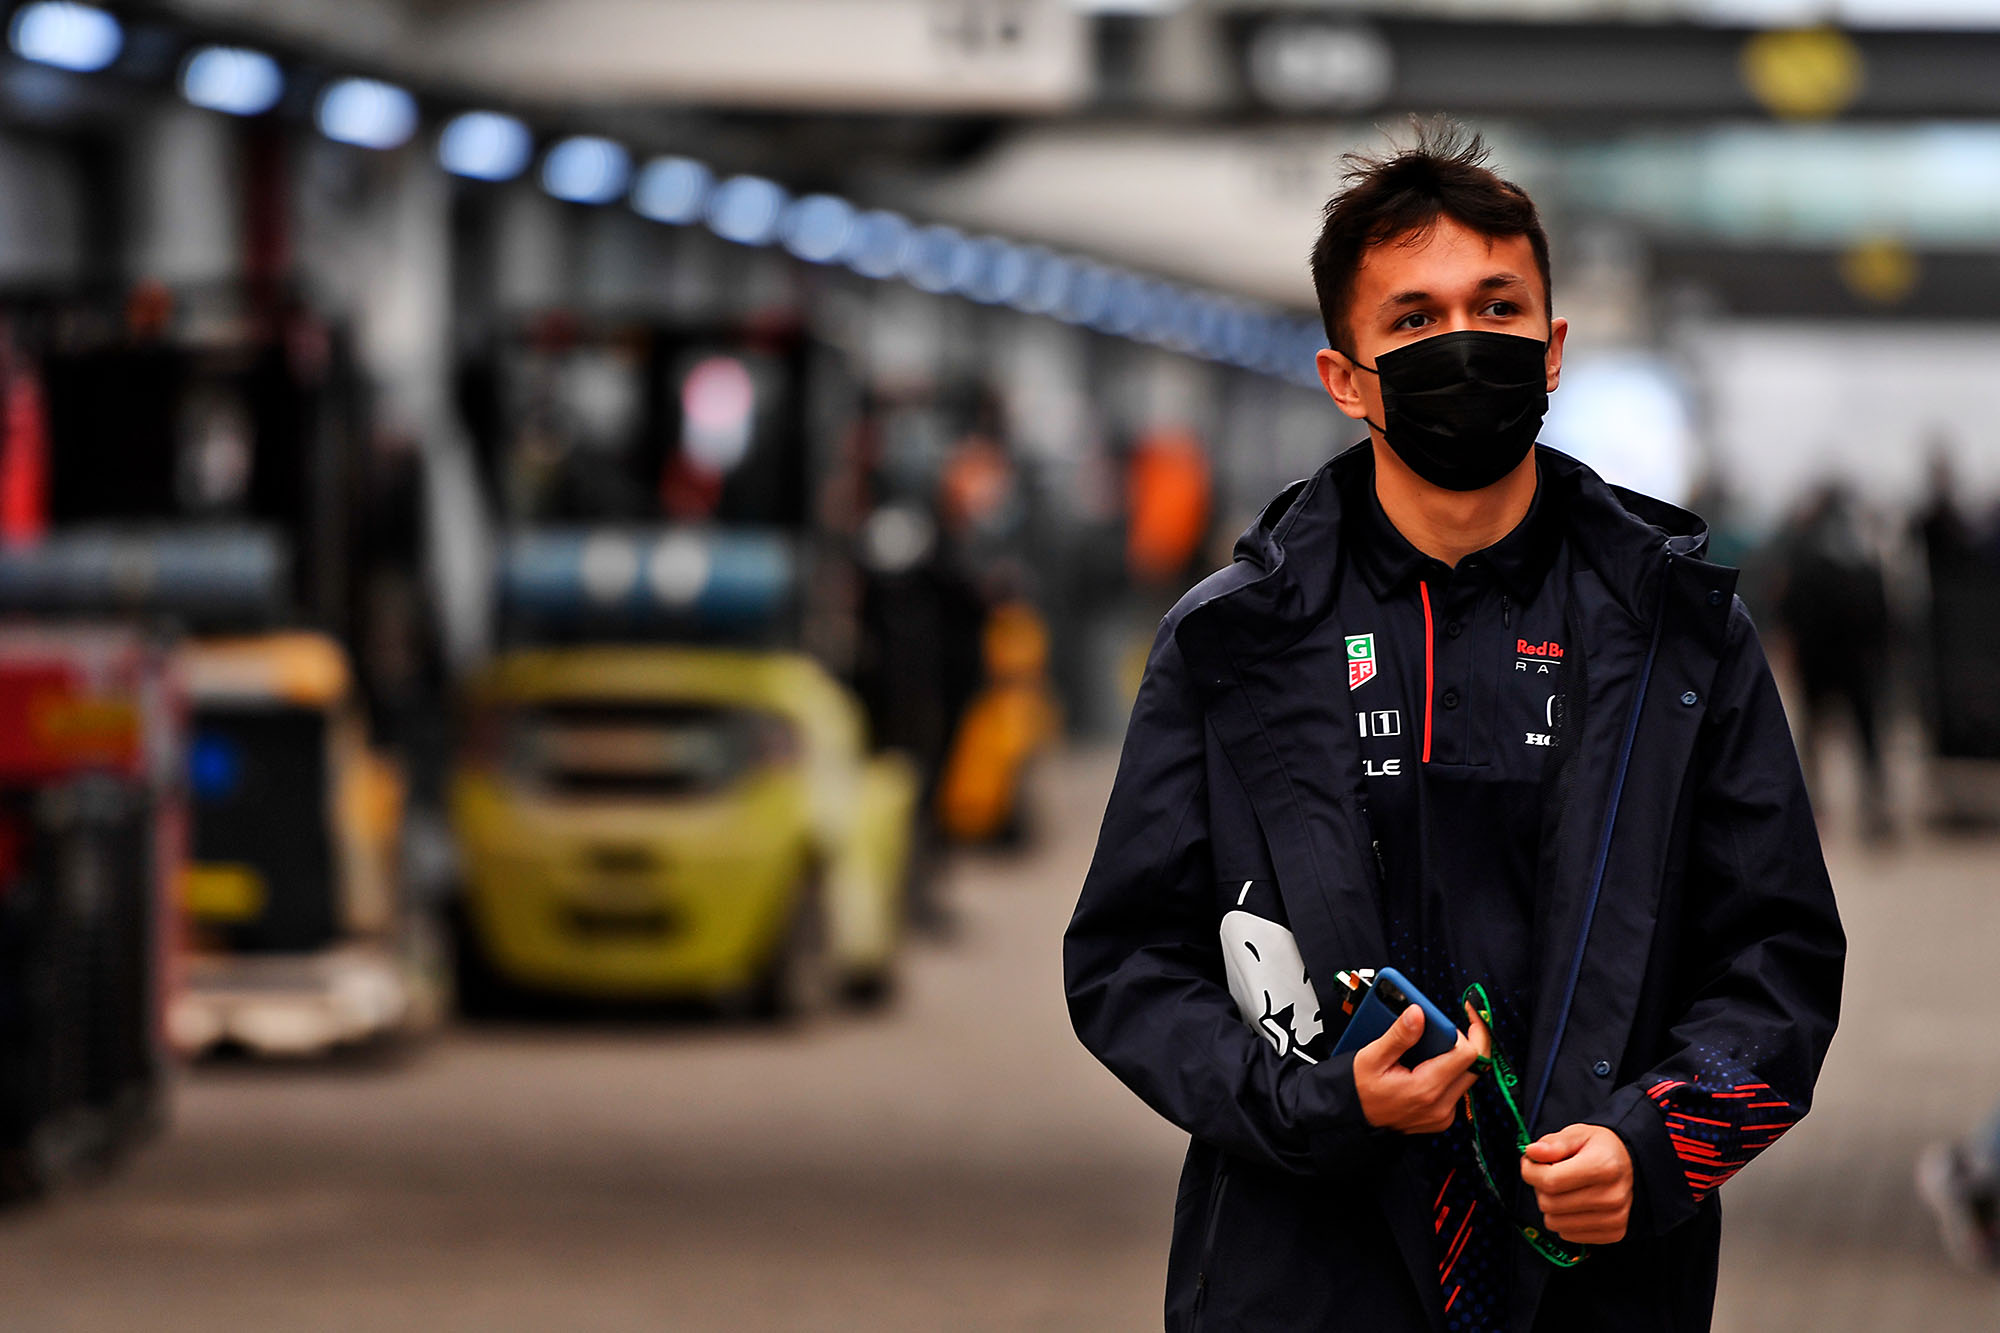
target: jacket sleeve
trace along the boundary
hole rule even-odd
[[[1739,600],[1734,610],[1704,738],[1698,750],[1679,967],[1691,981],[1662,1058],[1638,1080],[1620,1088],[1593,1120],[1617,1131],[1633,1157],[1637,1190],[1631,1232],[1656,1235],[1693,1215],[1699,1203],[1803,1117],[1838,1018],[1846,946],[1793,741],[1763,650]]]
[[[1362,1116],[1348,1054],[1313,1063],[1284,1056],[1244,1023],[1228,990],[1218,933],[1207,817],[1203,715],[1168,622],[1157,637],[1136,702],[1094,856],[1064,941],[1065,983],[1071,1020],[1082,1043],[1144,1101],[1179,1128],[1232,1154],[1297,1174],[1336,1172],[1352,1164],[1358,1150],[1385,1137]]]

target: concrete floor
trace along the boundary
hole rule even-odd
[[[207,1066],[186,1076],[172,1130],[112,1180],[0,1222],[0,1325],[10,1330],[425,1330],[1105,1330],[1154,1328],[1180,1140],[1076,1047],[1062,1010],[1056,942],[1084,868],[1111,769],[1103,753],[1064,759],[1046,774],[1047,837],[1032,857],[967,857],[952,874],[961,937],[915,953],[898,1006],[788,1034],[707,1024],[558,1025],[453,1031],[401,1061],[297,1067]],[[1836,841],[1829,849],[1854,945],[1848,1015],[1810,1119],[1726,1189],[1725,1273],[1717,1327],[1727,1333],[2000,1329],[2000,1287],[1949,1268],[1910,1189],[1910,1161],[1925,1140],[1966,1130],[2000,1094],[2000,1041],[1988,976],[2000,938],[1999,844],[1917,842],[1877,855]]]

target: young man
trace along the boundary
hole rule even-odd
[[[1836,1020],[1845,948],[1791,737],[1733,571],[1704,562],[1705,528],[1692,514],[1609,485],[1534,439],[1561,368],[1566,321],[1551,318],[1547,240],[1529,197],[1487,169],[1479,140],[1433,125],[1415,149],[1356,165],[1326,214],[1312,269],[1330,347],[1318,355],[1326,392],[1370,437],[1281,493],[1237,543],[1233,564],[1195,587],[1163,621],[1136,705],[1096,853],[1065,941],[1066,989],[1077,1034],[1134,1092],[1191,1135],[1168,1263],[1166,1325],[1179,1330],[1697,1330],[1710,1324],[1719,1238],[1718,1185],[1803,1116]],[[1335,972],[1388,964],[1451,1015],[1481,985],[1492,1031],[1469,1014],[1455,1049],[1408,1069],[1399,1059],[1423,1034],[1414,1008],[1377,1041],[1339,1056]]]

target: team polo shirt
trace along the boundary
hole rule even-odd
[[[1382,512],[1371,467],[1356,470],[1342,499],[1345,552],[1337,595],[1364,767],[1364,787],[1384,870],[1381,907],[1391,963],[1462,1024],[1464,987],[1483,981],[1495,1005],[1497,1041],[1516,1063],[1525,1057],[1536,954],[1533,933],[1541,818],[1540,788],[1564,665],[1564,608],[1570,556],[1539,485],[1526,517],[1504,539],[1450,567],[1414,548]],[[1438,1269],[1449,1329],[1456,1333],[1504,1326],[1517,1237],[1480,1180],[1465,1117],[1450,1132],[1422,1141],[1419,1151],[1434,1209]],[[1504,1186],[1511,1174],[1511,1135],[1498,1102],[1487,1098],[1479,1105],[1490,1155]]]

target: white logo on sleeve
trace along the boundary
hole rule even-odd
[[[1238,909],[1223,916],[1220,932],[1229,989],[1246,1023],[1261,1032],[1281,1056],[1295,1054],[1309,1063],[1318,1062],[1301,1048],[1316,1040],[1323,1030],[1319,1000],[1311,984],[1292,932],[1275,922]]]

